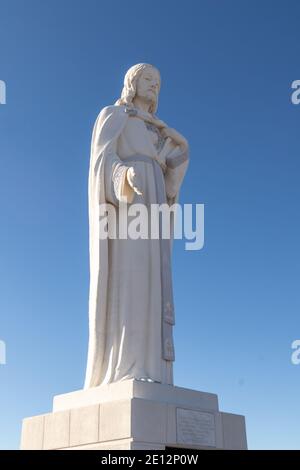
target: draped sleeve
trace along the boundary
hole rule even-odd
[[[128,183],[127,178],[127,171],[129,166],[125,165],[119,157],[117,153],[117,139],[111,143],[107,149],[107,153],[105,161],[105,187],[106,201],[116,205],[118,205],[120,201],[126,201],[130,204],[133,200],[134,196],[134,191]]]
[[[159,155],[159,159],[165,163],[166,167],[164,175],[166,192],[167,198],[170,204],[174,203],[178,198],[179,191],[188,165],[189,159],[189,147],[183,150],[180,146],[175,144],[170,138],[167,138]]]
[[[97,120],[95,127],[92,147],[92,151],[94,155],[94,168],[97,172],[97,166],[102,158],[104,162],[104,173],[105,195],[106,202],[117,205],[121,201],[127,200],[127,202],[132,202],[134,195],[134,191],[127,182],[127,171],[129,167],[124,164],[117,153],[117,146],[120,135],[119,132],[120,121],[118,118],[120,113],[124,114],[124,110],[116,107],[105,107],[101,112]],[[116,138],[112,137],[118,134]]]

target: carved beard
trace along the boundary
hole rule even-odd
[[[143,97],[143,98],[146,102],[148,102],[146,103],[151,105],[151,109],[154,110],[156,105],[157,100],[157,96],[153,94],[149,94],[149,96],[147,93],[147,95]]]

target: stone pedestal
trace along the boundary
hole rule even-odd
[[[247,449],[245,421],[243,416],[220,412],[216,395],[173,386],[130,380],[125,381],[86,390],[82,390],[54,397],[53,409],[52,413],[24,419],[22,431],[21,449],[86,449],[105,450],[152,449],[163,450],[167,447],[198,449]]]

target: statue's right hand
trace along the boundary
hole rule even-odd
[[[134,167],[129,167],[126,174],[127,179],[128,183],[130,186],[138,195],[142,195],[140,178],[136,172]]]

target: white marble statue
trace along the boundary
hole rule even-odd
[[[146,205],[166,203],[170,205],[176,202],[188,163],[188,144],[185,138],[156,117],[156,113],[161,82],[159,70],[148,64],[137,64],[129,69],[124,80],[124,87],[120,98],[115,105],[105,107],[100,113],[95,124],[92,137],[89,182],[90,263],[89,346],[85,388],[93,387],[131,378],[173,385],[173,371],[174,351],[173,338],[174,312],[171,271],[171,239],[103,239],[100,235],[100,204],[109,203],[119,210],[121,202],[127,201],[129,206],[134,203],[141,203]]]

